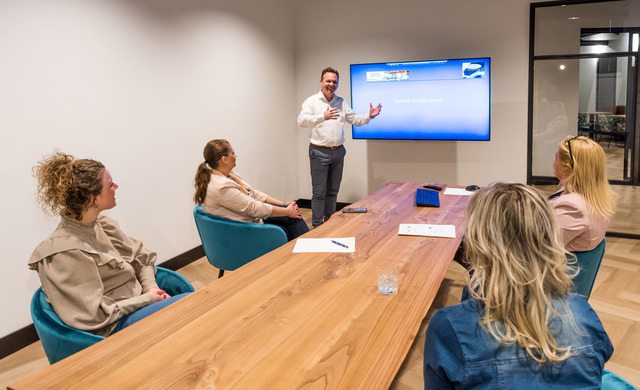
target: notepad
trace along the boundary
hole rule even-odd
[[[455,225],[443,225],[421,224],[400,224],[398,234],[401,235],[426,236],[431,237],[437,237],[454,238],[456,237],[455,230]]]
[[[445,195],[454,195],[465,196],[469,196],[473,195],[474,192],[468,191],[463,188],[446,188],[444,192]]]
[[[355,237],[345,237],[343,238],[298,238],[293,249],[293,253],[319,253],[334,252],[350,253],[355,252]]]

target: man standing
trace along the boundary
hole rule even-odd
[[[368,114],[356,115],[344,99],[334,94],[338,87],[339,75],[338,71],[332,68],[325,68],[321,74],[321,91],[305,100],[297,120],[299,126],[311,129],[309,150],[310,166],[312,181],[312,222],[313,228],[319,226],[335,212],[338,192],[342,177],[344,158],[346,152],[343,145],[345,140],[343,127],[345,122],[357,126],[361,126],[368,123],[372,119],[379,115],[382,105],[375,107],[370,104],[370,110]]]

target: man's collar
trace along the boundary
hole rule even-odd
[[[322,101],[329,103],[335,99],[337,98],[337,96],[334,92],[333,99],[332,97],[331,101],[327,100],[321,89],[319,92],[319,94]]]

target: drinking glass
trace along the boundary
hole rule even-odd
[[[398,292],[398,274],[396,266],[386,266],[388,267],[379,266],[377,267],[378,281],[378,288],[379,292],[385,295],[393,294]]]

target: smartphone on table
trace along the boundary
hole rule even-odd
[[[361,207],[346,207],[342,209],[343,214],[344,213],[365,213],[367,212],[367,208]]]

